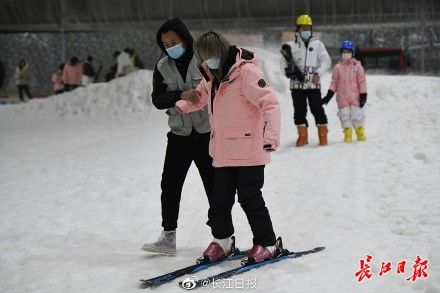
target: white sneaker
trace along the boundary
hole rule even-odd
[[[141,249],[148,252],[158,253],[162,254],[175,255],[176,253],[176,232],[175,230],[173,231],[162,231],[161,234],[156,242],[144,244]]]

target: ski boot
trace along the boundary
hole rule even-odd
[[[362,125],[361,127],[355,128],[356,135],[359,141],[366,141],[367,139],[367,138],[364,132],[364,128]]]
[[[324,146],[328,144],[328,140],[327,136],[328,132],[328,128],[327,125],[317,125],[318,130],[319,144],[319,145]]]
[[[162,231],[161,234],[156,242],[144,244],[141,249],[148,252],[158,253],[160,254],[175,255],[176,253],[176,231],[174,230],[172,231]]]
[[[296,146],[299,147],[308,144],[308,130],[306,125],[299,125],[297,126],[298,134],[298,138],[296,142]]]
[[[270,246],[264,247],[260,245],[254,245],[250,251],[248,253],[246,258],[241,261],[241,265],[244,266],[255,263],[264,261],[268,259],[275,258],[279,255],[283,253],[284,251],[281,237],[278,237],[274,246]]]
[[[346,127],[348,128],[344,128],[344,142],[347,143],[351,143],[352,141],[352,128],[350,127]]]
[[[198,263],[208,263],[217,261],[226,258],[232,254],[236,251],[235,244],[235,236],[224,239],[214,239],[210,244],[206,250],[204,251],[203,256],[198,259]]]

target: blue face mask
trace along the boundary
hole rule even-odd
[[[301,31],[300,34],[302,38],[302,39],[307,40],[311,37],[311,31]]]
[[[169,56],[173,59],[178,59],[185,53],[185,49],[182,44],[183,43],[179,43],[179,44],[172,47],[166,49],[167,52]]]
[[[206,60],[205,61],[205,62],[211,70],[212,69],[218,69],[220,64],[220,62],[219,58],[213,57],[214,58],[210,58]]]

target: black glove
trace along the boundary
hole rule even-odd
[[[296,79],[302,83],[305,81],[305,78],[303,73],[298,66],[295,65],[294,68],[294,73],[296,77]]]
[[[293,70],[291,69],[293,68],[287,67],[285,69],[285,73],[286,77],[293,79],[296,77]]]
[[[359,96],[360,103],[360,107],[363,108],[363,107],[367,101],[367,93],[361,93]]]
[[[270,144],[265,144],[263,147],[264,150],[268,152],[272,152],[276,150],[275,149],[271,147],[273,146]]]
[[[329,104],[327,103],[331,100],[335,93],[331,90],[328,90],[327,94],[326,95],[321,101],[322,104]]]
[[[301,82],[301,83],[305,81],[304,75],[301,71],[298,66],[295,65],[293,69],[290,67],[286,67],[285,70],[285,74],[288,78],[295,79]]]

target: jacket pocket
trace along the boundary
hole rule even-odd
[[[182,115],[177,112],[174,108],[171,108],[167,109],[166,113],[169,117],[168,122],[169,127],[172,129],[176,130],[180,130],[183,128],[184,124]]]
[[[247,159],[250,157],[252,145],[252,139],[253,135],[250,129],[242,128],[226,128],[223,133],[223,155],[225,159],[240,160]]]

